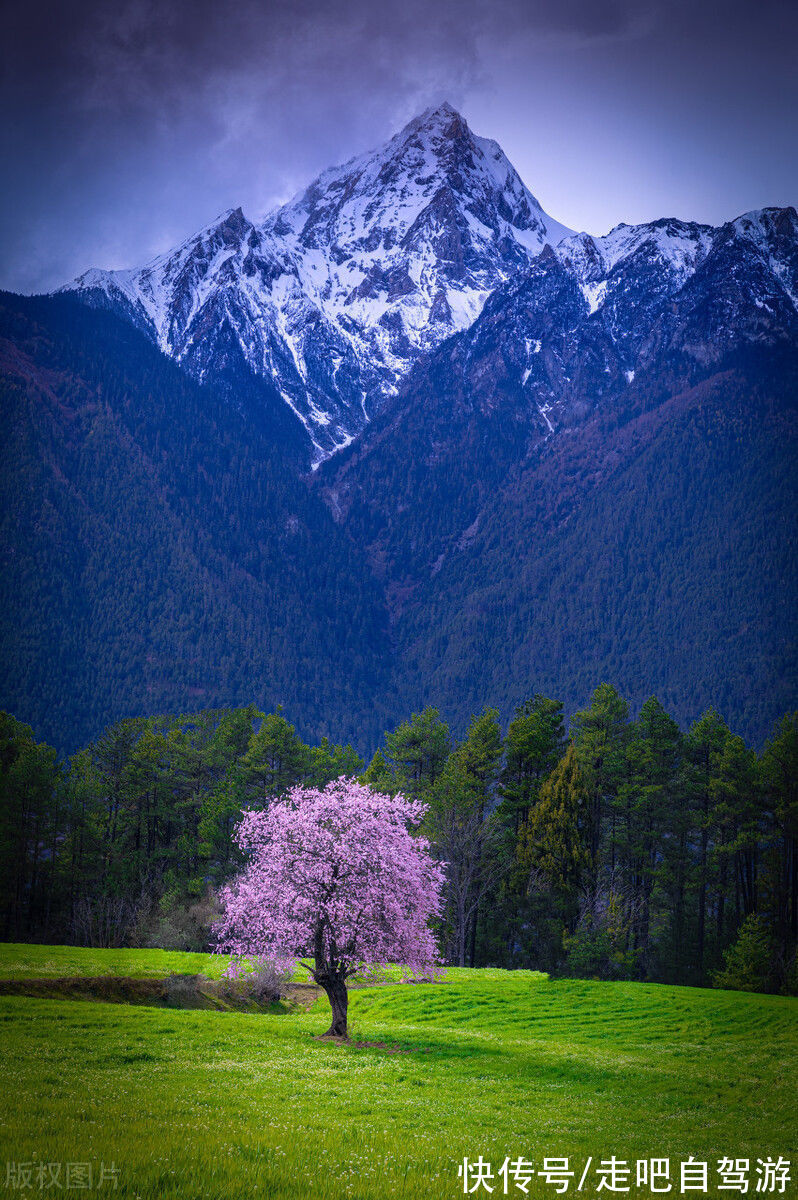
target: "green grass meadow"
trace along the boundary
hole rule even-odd
[[[641,984],[550,980],[533,972],[451,971],[440,985],[386,985],[352,992],[349,1002],[352,1039],[384,1045],[359,1048],[318,1042],[330,1015],[323,1000],[310,1010],[268,1014],[179,1010],[17,996],[1,997],[0,1173],[9,1164],[92,1163],[94,1191],[112,1191],[112,1180],[97,1188],[100,1164],[116,1166],[116,1197],[145,1200],[175,1197],[238,1200],[278,1197],[446,1198],[464,1194],[457,1163],[483,1155],[497,1172],[505,1158],[570,1158],[572,1195],[588,1157],[632,1160],[631,1196],[652,1194],[635,1188],[634,1163],[639,1158],[670,1158],[675,1172],[671,1195],[680,1194],[677,1163],[691,1155],[710,1164],[709,1196],[741,1195],[715,1186],[717,1158],[751,1158],[750,1193],[755,1193],[754,1159],[790,1157],[796,1174],[796,1001],[788,998]],[[224,964],[219,957],[146,951],[104,951],[49,947],[0,946],[0,978],[34,978],[110,974],[160,977],[171,972],[218,974]],[[529,1196],[556,1196],[556,1189],[535,1176]],[[596,1195],[596,1176],[589,1174],[581,1194]],[[495,1178],[493,1196],[503,1194],[503,1180]],[[508,1195],[524,1195],[511,1180]],[[794,1179],[784,1194],[798,1194]]]
[[[98,977],[102,976],[161,979],[172,973],[187,974],[203,974],[212,979],[220,978],[229,961],[229,957],[215,954],[188,953],[155,949],[118,949],[108,950],[79,947],[0,943],[0,979],[37,979],[75,977]]]

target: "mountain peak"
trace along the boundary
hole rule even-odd
[[[448,247],[439,247],[446,261],[463,261],[478,242],[480,258],[491,244],[490,258],[509,258],[503,269],[574,232],[547,217],[496,142],[475,135],[459,112],[447,101],[424,110],[379,148],[325,171],[288,204],[265,219],[264,231],[289,238],[295,247],[316,250],[335,244],[338,254],[358,257],[356,269],[367,274],[378,264],[381,270],[428,227],[436,227]]]
[[[437,106],[429,106],[422,115],[428,117],[440,115],[443,116],[459,116],[459,113],[448,101],[444,101]]]
[[[438,105],[428,107],[421,113],[411,120],[405,128],[425,128],[456,125],[468,132],[468,125],[462,116],[447,100]]]
[[[429,107],[406,124],[384,147],[384,152],[392,155],[408,153],[422,146],[440,163],[450,163],[469,156],[480,154],[479,145],[482,139],[477,138],[462,115],[447,101],[439,105]]]

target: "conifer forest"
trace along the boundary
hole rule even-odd
[[[795,993],[798,923],[798,713],[784,716],[758,754],[711,708],[683,731],[655,697],[645,701],[636,717],[614,686],[604,683],[566,725],[561,702],[538,694],[530,695],[503,730],[496,709],[484,707],[459,741],[435,707],[414,714],[387,734],[367,764],[350,745],[304,743],[282,709],[265,715],[252,706],[121,721],[66,761],[11,715],[0,719],[0,936],[7,941],[65,942],[96,947],[155,946],[179,951],[211,948],[218,890],[241,866],[233,832],[244,811],[262,810],[296,784],[320,788],[336,777],[357,777],[379,792],[404,795],[427,805],[421,831],[446,869],[445,914],[436,932],[446,962],[456,965],[530,968],[577,977],[655,981]]]

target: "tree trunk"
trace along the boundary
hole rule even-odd
[[[329,976],[325,978],[319,978],[318,981],[326,993],[332,1009],[332,1021],[330,1027],[323,1036],[328,1037],[348,1038],[347,1018],[348,996],[345,980],[336,976]]]
[[[457,936],[457,958],[459,967],[465,967],[467,920],[467,916],[462,898],[458,896],[456,938]]]
[[[721,857],[720,870],[720,876],[718,888],[717,923],[716,927],[717,931],[717,935],[718,949],[720,950],[723,946],[725,923],[725,912],[727,881],[727,859],[725,854]]]
[[[474,907],[470,935],[470,939],[469,964],[471,968],[475,967],[476,948],[477,928],[479,916],[479,901],[478,899]]]
[[[707,866],[709,834],[707,825],[708,819],[708,799],[705,794],[701,835],[699,898],[697,939],[698,943],[697,952],[698,978],[700,984],[703,980],[706,922],[706,904],[708,881],[708,871]]]

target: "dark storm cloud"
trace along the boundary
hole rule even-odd
[[[320,169],[380,142],[425,105],[447,98],[462,109],[476,131],[497,138],[552,214],[571,224],[603,231],[610,223],[671,212],[718,220],[755,204],[788,202],[795,177],[793,51],[797,31],[794,5],[771,2],[710,8],[697,3],[627,3],[622,0],[413,0],[375,5],[364,0],[226,4],[218,0],[27,3],[11,0],[4,23],[2,92],[4,184],[0,198],[0,284],[24,290],[51,288],[88,266],[136,265],[190,233],[226,208],[239,203],[253,217],[302,186]]]

